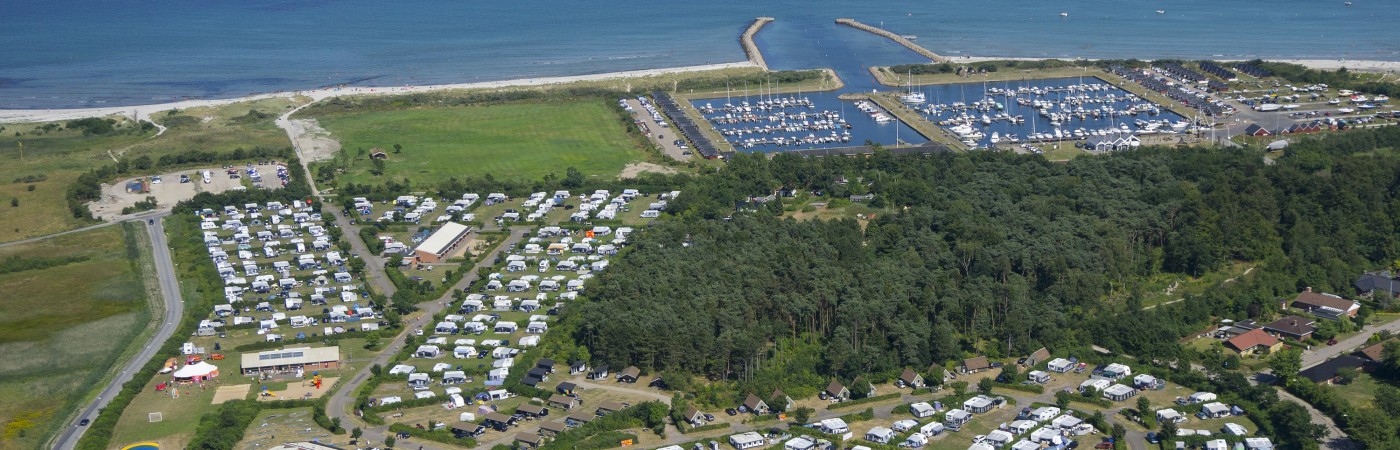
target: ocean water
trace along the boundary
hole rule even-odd
[[[768,15],[779,19],[757,39],[775,69],[860,64],[840,59],[855,53],[866,63],[913,57],[877,40],[833,36],[860,33],[830,24],[835,17],[851,17],[904,34],[918,35],[918,43],[943,54],[1039,57],[1109,57],[1332,58],[1400,60],[1400,8],[1391,0],[1355,0],[1351,7],[1338,0],[1068,0],[1064,2],[907,0],[856,2],[832,0],[713,2],[527,0],[523,2],[315,0],[245,0],[236,2],[152,0],[142,2],[9,0],[0,3],[0,108],[62,108],[140,104],[194,97],[228,97],[347,83],[370,86],[396,86],[582,74],[739,61],[744,58],[736,37],[756,16]],[[869,42],[870,46],[847,47],[843,42]]]

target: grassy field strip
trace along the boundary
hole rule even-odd
[[[746,92],[751,96],[756,96],[760,92],[775,94],[784,94],[806,92],[833,91],[840,89],[845,86],[843,82],[832,69],[820,69],[827,74],[825,79],[804,81],[797,83],[775,83],[770,86],[746,85],[736,85],[727,90],[698,91],[692,90],[672,93],[678,99],[691,100],[713,98],[719,98],[727,95],[733,98],[742,98]]]

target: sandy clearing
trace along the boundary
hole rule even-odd
[[[301,157],[307,162],[312,162],[331,159],[341,148],[341,144],[336,140],[332,138],[329,132],[320,126],[316,119],[299,119],[295,120],[287,120],[285,128],[294,145],[301,153]]]
[[[322,388],[316,389],[312,384],[310,378],[298,382],[294,381],[288,383],[288,389],[281,391],[272,391],[274,396],[266,396],[258,395],[258,400],[263,401],[286,400],[297,400],[307,398],[318,398],[326,394],[334,385],[338,381],[339,377],[327,377],[322,379]]]
[[[138,202],[150,197],[156,197],[157,208],[168,208],[201,192],[217,193],[236,188],[241,188],[243,178],[233,179],[226,174],[226,169],[219,167],[202,168],[182,170],[158,175],[162,178],[162,183],[150,183],[150,193],[126,192],[126,183],[138,179],[145,179],[149,177],[138,177],[119,180],[112,184],[102,184],[102,199],[87,204],[95,217],[105,220],[124,220],[132,215],[121,215],[122,208],[134,206]],[[281,188],[281,182],[276,176],[276,165],[253,165],[263,178],[263,186],[272,189]],[[204,170],[209,170],[212,176],[209,184],[202,183],[199,173]],[[189,175],[191,179],[189,183],[180,183],[179,179],[181,174]],[[238,166],[242,177],[246,177],[246,165]]]
[[[210,404],[220,404],[228,401],[244,399],[247,395],[251,388],[251,384],[240,384],[242,385],[220,386],[218,387]]]
[[[672,174],[677,173],[677,169],[647,162],[633,162],[625,166],[619,175],[619,179],[635,178],[643,173],[647,172],[665,174]]]

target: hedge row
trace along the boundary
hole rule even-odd
[[[903,395],[900,393],[892,393],[877,396],[854,400],[850,400],[827,405],[825,409],[832,410],[843,409],[863,404],[899,398]]]
[[[472,438],[458,438],[447,428],[436,430],[428,430],[420,429],[416,427],[401,423],[395,423],[389,426],[390,431],[396,433],[405,433],[413,437],[453,445],[471,448],[477,446],[477,441]]]
[[[687,434],[722,429],[728,429],[732,426],[728,423],[720,422],[722,423],[714,423],[697,427],[683,428],[677,427],[682,433]]]

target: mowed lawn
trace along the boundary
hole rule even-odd
[[[323,117],[318,120],[355,160],[340,178],[341,182],[381,184],[385,178],[406,178],[419,185],[457,178],[491,176],[497,179],[535,180],[552,173],[562,178],[570,166],[589,176],[615,177],[628,162],[645,158],[638,144],[627,134],[620,117],[603,100],[581,100],[550,103],[516,103],[500,105],[381,111]],[[370,174],[372,165],[367,156],[355,157],[359,149],[370,150],[377,147],[388,152],[384,177]],[[394,154],[393,144],[402,145],[402,153]]]
[[[127,258],[127,239],[137,239],[138,227],[114,226],[18,246],[0,248],[0,262],[15,258],[83,258],[75,262],[47,268],[13,271],[0,276],[0,355],[5,359],[0,369],[0,420],[0,449],[38,449],[80,401],[84,400],[149,321],[150,316],[141,268]]]

